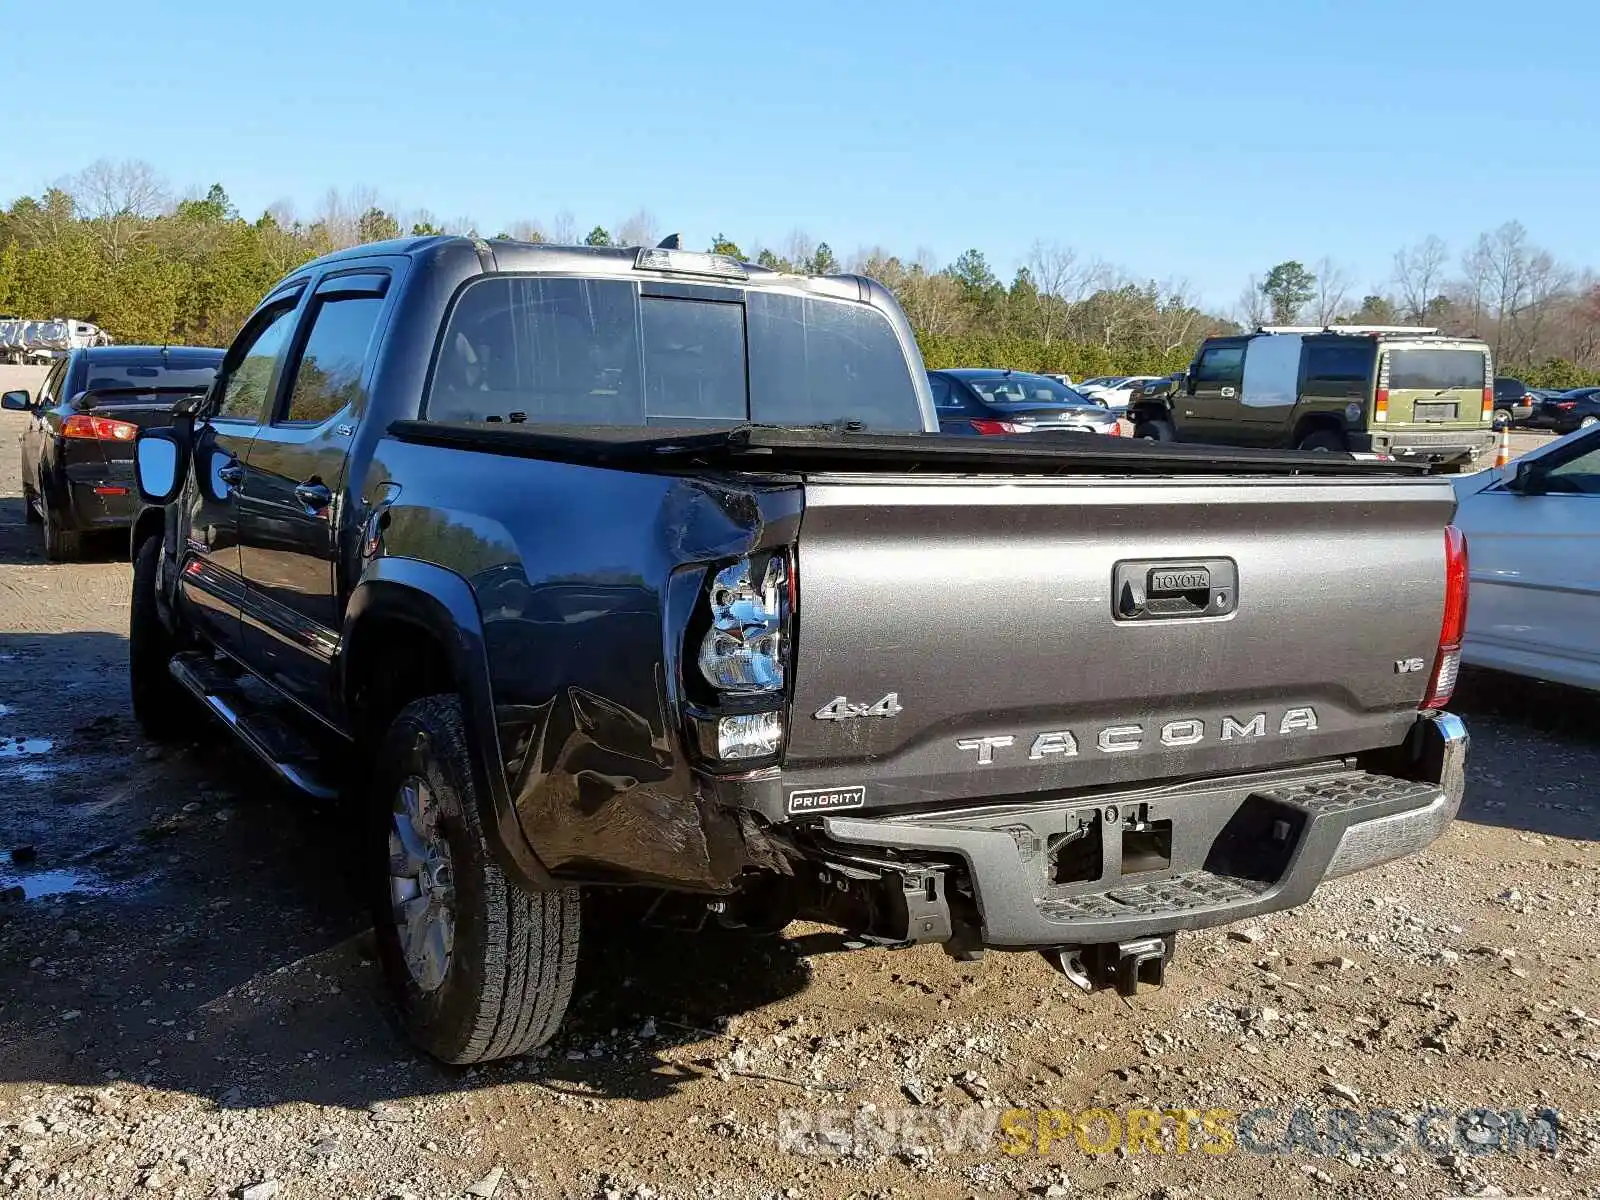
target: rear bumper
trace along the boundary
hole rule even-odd
[[[139,502],[131,461],[106,464],[94,463],[68,464],[65,469],[66,497],[63,525],[78,531],[89,531],[121,528],[130,524]]]
[[[1496,445],[1496,433],[1490,429],[1445,431],[1441,432],[1372,429],[1347,435],[1349,449],[1388,455],[1398,459],[1417,459],[1442,463],[1478,460],[1492,455]]]
[[[1418,720],[1408,746],[1405,779],[1339,765],[1136,793],[1043,805],[1004,805],[917,817],[880,819],[828,817],[821,822],[826,841],[846,854],[886,856],[909,863],[948,864],[952,878],[940,891],[960,896],[969,882],[979,927],[973,938],[984,946],[1019,949],[1093,945],[1222,924],[1304,903],[1321,882],[1417,852],[1443,834],[1462,802],[1468,734],[1453,714],[1432,714]],[[1149,870],[1138,870],[1164,847],[1168,863]]]

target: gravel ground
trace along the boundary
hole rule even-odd
[[[1425,855],[1328,885],[1306,908],[1245,926],[1184,937],[1166,987],[1131,999],[1077,993],[1037,955],[998,955],[958,964],[935,949],[835,953],[811,926],[771,939],[647,930],[596,906],[570,1029],[541,1056],[487,1068],[453,1071],[417,1057],[392,1024],[352,878],[343,816],[275,790],[207,725],[186,750],[147,748],[128,714],[123,662],[128,570],[111,544],[99,562],[48,566],[23,518],[12,438],[22,419],[6,413],[0,432],[0,888],[0,951],[0,1193],[55,1197],[611,1197],[1505,1195],[1600,1196],[1600,804],[1589,781],[1600,779],[1600,702],[1497,678],[1468,677],[1459,705],[1476,738],[1463,819]],[[1257,1121],[1255,1145],[1291,1144],[1285,1153],[1213,1152],[1175,1131],[1132,1152],[1086,1152],[1069,1133],[1049,1148],[987,1129],[1011,1109],[1274,1110]],[[1432,1121],[1429,1147],[1406,1138],[1361,1152],[1312,1139],[1294,1109],[1325,1133],[1331,1109],[1392,1110],[1410,1123],[1429,1110],[1556,1113],[1555,1149],[1496,1150],[1496,1117]]]

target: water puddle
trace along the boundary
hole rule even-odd
[[[88,873],[66,869],[52,869],[24,873],[20,872],[0,870],[0,896],[14,888],[20,888],[24,899],[35,899],[74,894],[94,894],[104,891],[105,887]]]
[[[10,736],[0,736],[0,759],[21,758],[27,756],[47,754],[53,749],[53,740],[41,738],[21,738]]]

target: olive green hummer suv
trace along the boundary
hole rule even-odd
[[[1470,470],[1486,464],[1495,446],[1493,373],[1489,348],[1481,340],[1440,335],[1434,328],[1396,326],[1263,327],[1250,334],[1206,338],[1184,376],[1162,392],[1137,398],[1130,412],[1136,436],[1159,440],[1368,453],[1433,463],[1444,469]]]

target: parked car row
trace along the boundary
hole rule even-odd
[[[62,318],[40,321],[0,318],[0,361],[16,364],[28,362],[47,362],[74,349],[109,344],[112,338],[98,327],[87,322]]]
[[[1094,401],[1053,377],[1009,370],[968,368],[927,372],[941,434],[957,436],[986,436],[1041,433],[1082,432],[1119,436],[1123,432],[1117,416],[1102,402]]]

